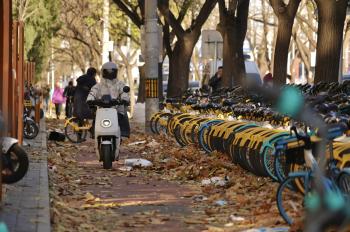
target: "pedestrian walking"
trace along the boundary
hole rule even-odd
[[[217,92],[221,87],[222,89],[222,76],[223,68],[224,67],[220,66],[214,76],[210,78],[209,82],[209,86],[212,88],[212,92]]]
[[[263,81],[263,86],[265,87],[269,87],[269,88],[273,87],[273,77],[271,73],[268,73],[264,76]]]
[[[89,119],[93,119],[93,115],[89,107],[86,102],[89,93],[92,87],[97,83],[95,79],[96,75],[97,72],[95,68],[92,67],[87,70],[87,73],[81,76],[77,79],[77,84],[74,97],[73,112],[74,117],[76,117],[80,120]]]
[[[52,103],[55,104],[56,116],[57,119],[59,119],[61,112],[61,107],[65,100],[63,95],[63,91],[64,92],[62,88],[60,88],[59,83],[56,83],[53,94],[52,99]]]
[[[42,94],[44,102],[44,111],[47,112],[49,108],[50,92],[51,91],[48,85],[44,85],[46,86],[43,86],[42,90]]]
[[[68,86],[64,89],[64,93],[63,94],[66,99],[66,106],[65,108],[66,118],[71,118],[73,114],[73,107],[75,91],[75,87],[73,83],[73,81],[69,81]]]

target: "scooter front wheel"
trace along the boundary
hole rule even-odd
[[[8,152],[8,153],[2,155],[3,168],[2,169],[2,179],[3,183],[10,184],[17,182],[23,178],[26,174],[28,170],[29,165],[29,161],[27,153],[17,144],[15,144]]]
[[[112,146],[113,145],[107,144],[102,144],[101,147],[101,155],[103,163],[103,168],[106,169],[110,169],[112,168],[113,160],[113,156],[112,151],[113,153]]]

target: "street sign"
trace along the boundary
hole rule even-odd
[[[223,57],[223,40],[221,35],[218,31],[212,30],[203,30],[202,33],[202,58],[207,59],[215,59],[213,60],[222,59]]]
[[[105,43],[104,46],[104,50],[109,52],[113,52],[114,48],[114,41],[109,41]]]

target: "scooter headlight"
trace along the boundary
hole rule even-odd
[[[107,128],[111,127],[112,124],[110,120],[109,119],[105,119],[101,121],[101,126],[105,128]]]

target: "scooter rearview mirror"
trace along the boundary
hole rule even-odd
[[[130,91],[130,87],[128,86],[124,86],[123,89],[124,94],[125,93],[129,93]]]

